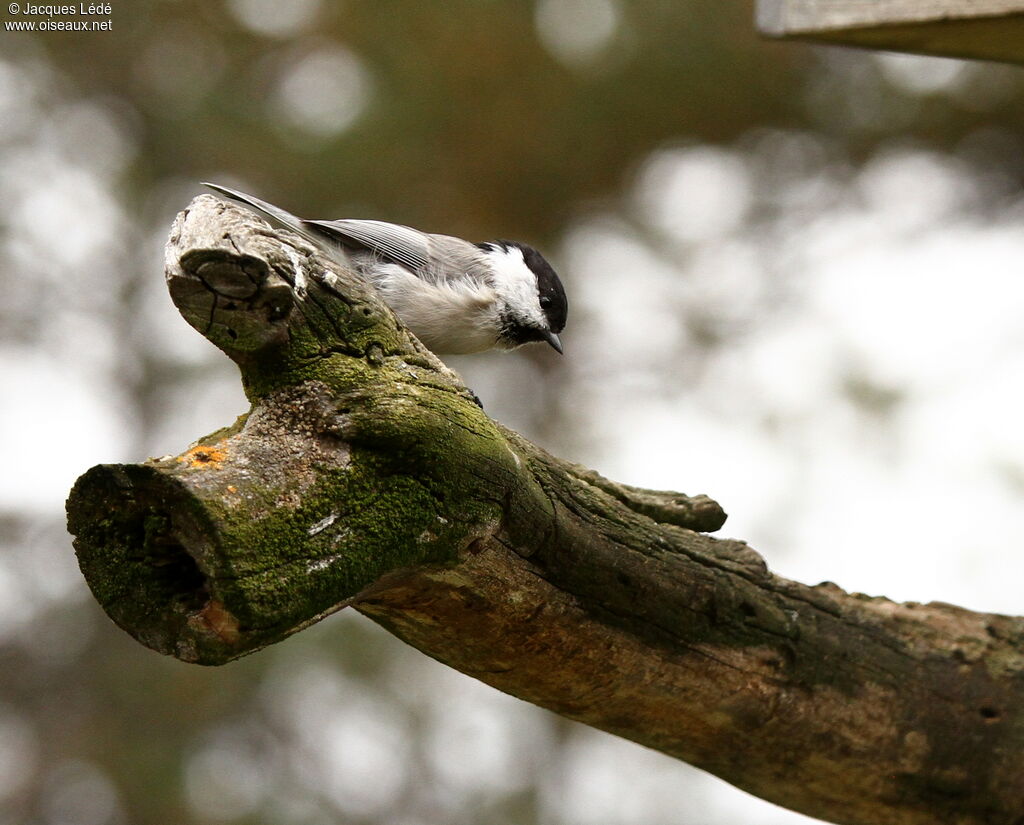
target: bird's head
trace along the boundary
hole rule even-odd
[[[498,345],[506,349],[512,349],[531,342],[546,342],[561,354],[562,346],[558,334],[564,329],[567,315],[567,301],[564,289],[556,273],[540,252],[528,245],[514,241],[498,240],[479,245],[490,263],[492,284],[499,303],[498,310],[501,328]]]

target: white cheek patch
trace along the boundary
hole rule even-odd
[[[487,253],[493,267],[495,292],[502,298],[505,304],[513,309],[520,320],[542,329],[547,329],[548,325],[546,317],[540,307],[536,275],[527,266],[521,249],[517,247],[490,249]]]

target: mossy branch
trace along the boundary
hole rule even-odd
[[[805,586],[774,576],[746,544],[703,535],[721,526],[725,514],[711,499],[627,487],[554,457],[490,420],[458,378],[405,331],[368,285],[286,232],[273,231],[246,211],[203,195],[177,218],[168,246],[167,273],[171,295],[187,321],[238,363],[252,408],[247,415],[176,457],[93,468],[78,480],[68,502],[69,525],[83,571],[98,601],[117,623],[145,645],[191,662],[217,665],[272,643],[349,604],[433,657],[518,697],[686,760],[768,800],[837,823],[1019,825],[1024,819],[1024,621],[941,605],[900,604],[845,593],[833,585]]]

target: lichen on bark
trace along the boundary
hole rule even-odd
[[[275,642],[348,604],[433,657],[527,701],[684,759],[766,799],[833,822],[855,825],[1021,825],[1024,805],[1024,621],[941,605],[903,605],[844,593],[832,584],[809,587],[775,576],[746,543],[706,536],[723,525],[724,511],[710,498],[625,486],[551,455],[490,419],[460,380],[405,330],[368,284],[286,232],[273,231],[248,212],[203,195],[178,217],[167,248],[169,292],[186,320],[237,363],[251,407],[247,414],[175,457],[93,468],[78,480],[68,501],[69,524],[84,575],[108,615],[143,644],[187,661],[217,665]]]

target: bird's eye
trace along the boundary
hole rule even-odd
[[[553,300],[549,297],[545,296],[539,299],[539,303],[541,307],[545,309],[551,306]]]

